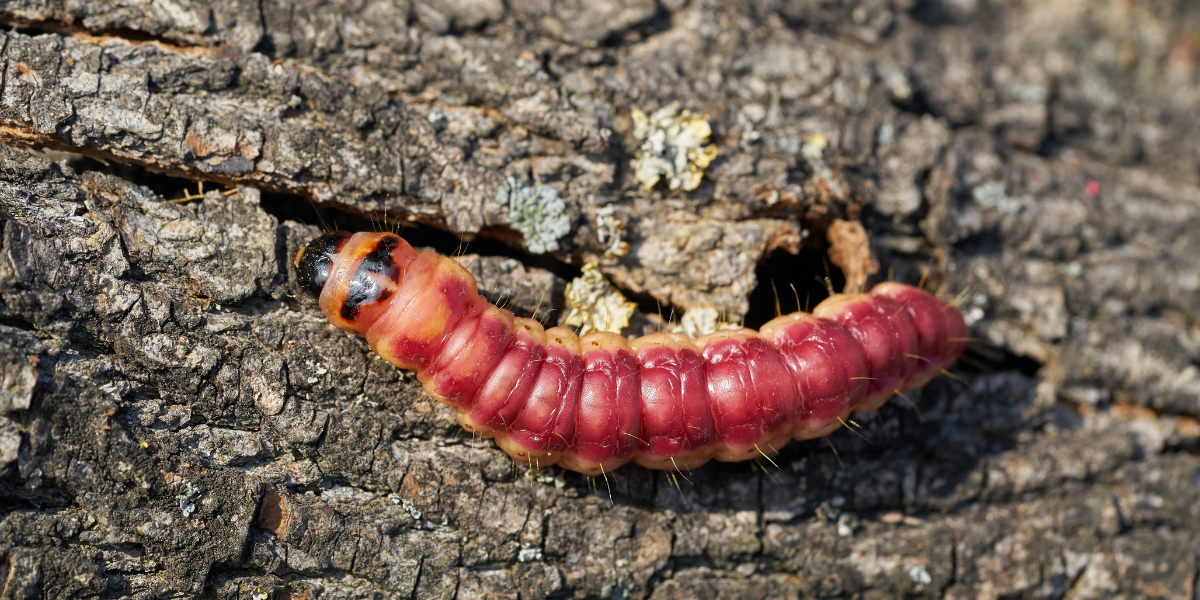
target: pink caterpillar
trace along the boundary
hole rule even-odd
[[[398,367],[415,372],[428,394],[453,408],[464,428],[495,440],[513,459],[541,466],[558,465],[587,475],[601,474],[633,461],[650,469],[692,469],[710,460],[741,461],[782,448],[788,441],[828,436],[850,413],[877,409],[899,390],[921,387],[953,363],[965,348],[967,328],[960,312],[919,288],[897,283],[882,283],[867,294],[837,294],[821,302],[811,314],[798,312],[773,319],[758,332],[748,329],[722,331],[694,339],[680,334],[658,333],[631,341],[613,333],[593,332],[580,338],[564,327],[549,328],[495,306],[478,294],[475,279],[456,261],[431,251],[417,251],[395,234],[336,232],[321,236],[299,251],[294,264],[332,324],[366,338],[374,352]]]

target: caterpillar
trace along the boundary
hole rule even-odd
[[[297,252],[294,262],[300,282],[316,297],[323,312],[333,325],[365,338],[375,353],[399,368],[415,372],[426,392],[452,409],[465,430],[490,438],[516,460],[544,467],[554,465],[589,475],[604,474],[632,461],[651,470],[693,469],[710,460],[739,461],[776,451],[789,441],[825,437],[852,413],[877,409],[900,390],[921,387],[957,360],[966,346],[967,327],[960,312],[920,288],[893,282],[879,284],[868,293],[831,295],[810,312],[778,316],[760,329],[724,330],[695,339],[682,334],[657,333],[630,340],[614,333],[591,332],[581,338],[565,327],[544,328],[537,320],[517,317],[480,296],[473,276],[456,261],[429,250],[419,251],[395,234],[336,231],[315,239]]]

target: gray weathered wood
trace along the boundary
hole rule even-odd
[[[1194,598],[1200,569],[1200,327],[1200,158],[1194,142],[1200,134],[1200,8],[1184,0],[1085,9],[1069,2],[615,0],[567,2],[476,0],[113,3],[16,0],[0,4],[0,333],[0,597],[432,598],[1165,597]],[[824,231],[835,218],[862,220],[884,277],[927,282],[960,300],[980,341],[959,381],[943,377],[912,397],[859,420],[862,429],[788,447],[774,464],[710,464],[679,479],[629,466],[602,481],[515,465],[489,441],[472,439],[407,375],[378,360],[361,341],[330,327],[296,285],[290,256],[319,230],[307,204],[509,244],[513,254],[465,259],[491,296],[510,295],[515,310],[561,309],[562,276],[591,258],[620,286],[678,309],[713,304],[735,319],[748,314],[758,266],[770,254],[808,279],[825,268],[777,258],[788,250],[824,250]],[[696,191],[644,190],[634,176],[633,109],[650,112],[674,101],[709,118],[719,152]],[[508,176],[553,189],[564,201],[572,229],[552,255],[534,258],[498,190]],[[607,206],[625,223],[629,254],[605,260],[596,217]],[[169,203],[202,180],[208,193],[186,202]]]

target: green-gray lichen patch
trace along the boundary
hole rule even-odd
[[[570,219],[565,213],[565,203],[554,188],[541,185],[531,185],[515,177],[507,177],[497,192],[497,201],[509,207],[509,223],[525,237],[528,251],[537,254],[556,251],[560,248],[559,239],[570,230]]]
[[[972,188],[971,192],[973,201],[979,206],[998,211],[1005,214],[1014,214],[1020,210],[1021,204],[1019,200],[1009,197],[1005,191],[1005,184],[1000,181],[987,181]]]

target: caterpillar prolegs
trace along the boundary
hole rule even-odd
[[[922,386],[955,361],[965,348],[967,327],[960,312],[919,288],[891,282],[878,285],[868,294],[834,294],[809,312],[780,316],[760,328],[719,331],[696,339],[673,333],[656,333],[630,341],[615,333],[595,332],[579,337],[564,327],[548,328],[493,305],[479,294],[473,276],[454,260],[431,251],[418,251],[395,234],[335,232],[319,237],[297,253],[298,273],[332,324],[366,338],[372,349],[395,366],[415,372],[429,395],[453,408],[463,428],[491,438],[516,460],[542,466],[556,465],[590,475],[611,471],[631,461],[652,469],[690,469],[713,459],[740,462],[780,448],[789,441],[829,435],[852,412],[874,411],[900,390]]]

